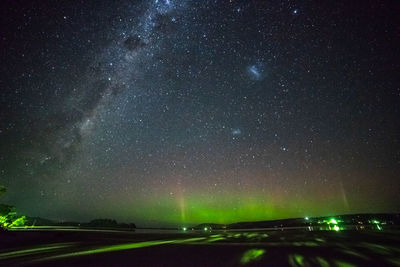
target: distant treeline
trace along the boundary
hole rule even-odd
[[[58,222],[42,218],[36,217],[27,217],[27,220],[26,225],[29,226],[73,226],[77,227],[100,228],[120,228],[133,229],[137,226],[133,223],[118,223],[116,220],[112,219],[96,219],[92,220],[89,222],[76,222],[72,221]]]

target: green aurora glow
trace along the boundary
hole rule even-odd
[[[111,217],[117,216],[124,220],[135,217],[151,222],[163,222],[168,225],[177,226],[181,226],[209,222],[224,224],[242,221],[256,221],[297,217],[320,215],[335,215],[343,210],[343,203],[329,199],[326,203],[316,202],[311,199],[304,199],[293,201],[293,203],[284,205],[278,198],[270,197],[255,192],[250,196],[235,194],[222,194],[210,196],[197,194],[195,193],[177,197],[165,196],[167,197],[159,196],[155,198],[132,201],[132,205],[123,195],[124,200],[112,197],[110,203],[102,210]],[[135,208],[137,207],[146,207],[144,208]]]

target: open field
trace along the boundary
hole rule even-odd
[[[400,231],[321,231],[289,230],[281,231],[229,231],[172,233],[144,233],[125,231],[115,231],[97,230],[93,231],[73,229],[13,231],[0,234],[0,265],[9,266],[34,265],[59,266],[63,265],[76,266],[133,266],[227,266],[256,265],[283,266],[400,266]]]

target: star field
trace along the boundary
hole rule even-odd
[[[316,3],[288,1],[120,1],[78,1],[68,4],[61,1],[30,1],[25,3],[1,2],[0,69],[0,183],[9,188],[3,200],[15,205],[20,213],[54,219],[82,221],[105,217],[134,222],[140,226],[161,226],[208,222],[221,223],[364,212],[394,212],[399,210],[400,126],[400,52],[398,28],[400,5],[394,1]]]

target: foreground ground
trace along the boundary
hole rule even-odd
[[[13,231],[0,234],[0,266],[18,266],[22,265],[51,266],[243,266],[371,266],[400,266],[400,231],[308,231],[304,230],[266,231],[202,232],[174,233],[141,233],[118,231],[97,231],[65,230],[53,230]]]

